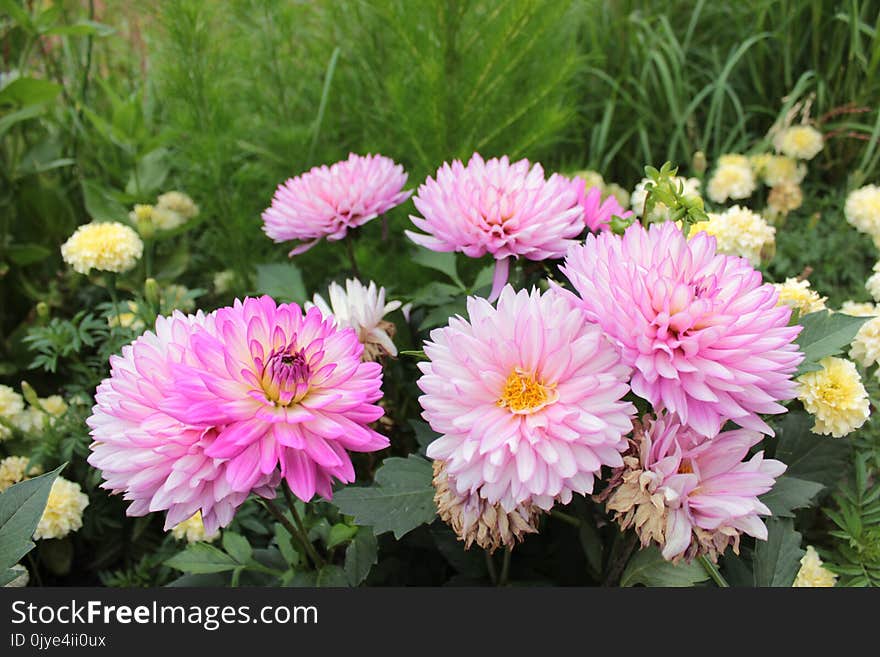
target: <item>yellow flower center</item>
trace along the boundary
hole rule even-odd
[[[555,388],[555,384],[546,385],[536,380],[535,376],[517,367],[509,376],[504,385],[501,396],[497,402],[498,407],[506,408],[513,414],[528,414],[533,413],[555,402],[558,398],[558,394]]]

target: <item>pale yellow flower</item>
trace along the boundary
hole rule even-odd
[[[41,469],[37,466],[27,467],[30,459],[24,456],[10,456],[0,460],[0,492],[3,492],[11,486],[28,478],[42,473]]]
[[[719,253],[747,258],[755,266],[761,263],[762,255],[775,244],[775,228],[769,225],[760,215],[740,206],[734,206],[722,213],[709,213],[709,221],[694,224],[690,233],[691,237],[700,231],[715,236]]]
[[[211,535],[206,535],[205,529],[200,511],[189,518],[179,523],[170,530],[175,539],[180,540],[186,539],[187,543],[203,542],[211,542],[216,540],[221,533],[217,532]]]
[[[875,363],[880,362],[880,317],[874,317],[863,324],[856,336],[853,340],[851,349],[849,353],[850,357],[860,365],[867,368]]]
[[[813,546],[807,546],[806,552],[800,561],[801,565],[793,584],[792,587],[834,587],[838,576],[825,568],[818,554]]]
[[[851,316],[858,317],[879,316],[880,312],[875,304],[868,302],[856,302],[851,300],[847,300],[841,305],[840,312]]]
[[[170,191],[163,194],[158,197],[157,207],[163,208],[176,213],[186,221],[195,217],[199,214],[199,208],[190,196],[178,191]]]
[[[773,284],[779,293],[778,305],[787,305],[802,316],[826,309],[825,301],[828,297],[822,297],[814,290],[810,289],[810,282],[806,280],[799,280],[791,276],[782,283]]]
[[[651,181],[647,177],[638,183],[631,196],[630,202],[634,215],[641,218],[644,210],[645,201],[647,196],[646,184]],[[700,197],[700,181],[695,178],[687,178],[678,176],[673,178],[674,183],[677,187],[680,183],[683,188],[683,195],[687,197]],[[664,203],[657,203],[653,209],[650,216],[647,218],[648,222],[657,222],[669,220],[670,216],[670,210]]]
[[[62,258],[76,271],[87,275],[91,269],[119,273],[127,271],[133,268],[143,253],[143,243],[137,233],[129,227],[119,222],[110,222],[106,223],[95,222],[78,227],[74,233],[61,247]]]
[[[810,126],[804,125],[795,125],[778,132],[774,138],[773,143],[776,150],[787,156],[803,160],[810,160],[822,150],[824,141],[822,133]]]
[[[62,538],[82,527],[82,513],[89,503],[88,496],[83,493],[79,484],[67,480],[61,477],[57,477],[52,486],[45,509],[34,534],[34,539]]]
[[[880,186],[874,185],[868,185],[851,192],[847,197],[844,209],[844,213],[847,221],[860,231],[873,237],[876,243],[880,243]]]
[[[821,370],[804,374],[797,378],[798,390],[797,396],[805,408],[816,419],[812,429],[814,433],[839,437],[847,435],[862,426],[869,416],[869,400],[860,376],[854,363],[846,359],[834,357],[826,357],[820,361]]]
[[[767,186],[774,187],[784,183],[800,184],[806,175],[807,171],[806,165],[792,158],[781,155],[766,154],[752,159],[752,163],[756,173]]]
[[[768,198],[768,207],[774,215],[787,215],[788,213],[801,207],[803,200],[803,193],[800,184],[788,181],[784,181],[771,188]]]
[[[9,422],[15,424],[17,418],[25,409],[23,397],[12,388],[8,386],[0,384],[0,417]],[[0,423],[0,441],[4,440],[10,437],[13,432],[4,424]]]
[[[753,193],[756,187],[756,180],[752,169],[744,156],[722,156],[722,160],[727,157],[729,161],[719,163],[708,183],[706,191],[709,199],[716,203],[725,203],[728,199],[739,200],[747,198]]]

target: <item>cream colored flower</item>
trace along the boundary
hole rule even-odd
[[[499,504],[490,504],[476,493],[465,496],[459,495],[454,486],[450,485],[445,461],[435,460],[433,464],[433,485],[435,489],[434,499],[440,518],[450,526],[460,541],[464,541],[466,550],[474,543],[491,553],[501,547],[512,548],[524,539],[524,534],[537,533],[537,521],[541,511],[529,503],[521,504],[511,511],[507,511]]]
[[[795,125],[778,132],[774,138],[773,143],[776,150],[787,156],[803,160],[810,160],[822,150],[824,141],[822,133],[810,126],[804,125]]]
[[[185,221],[196,217],[199,213],[199,208],[190,196],[178,191],[171,191],[158,196],[157,207],[169,210],[181,216]]]
[[[773,284],[779,293],[779,300],[777,305],[788,305],[801,316],[826,309],[825,301],[828,297],[822,297],[814,290],[810,289],[810,282],[806,280],[799,280],[791,276],[780,284]]]
[[[751,157],[752,166],[757,176],[769,187],[774,187],[784,183],[800,184],[806,175],[807,171],[806,165],[786,156],[769,154],[763,154]]]
[[[213,285],[216,293],[221,294],[230,291],[235,281],[235,272],[232,270],[223,270],[214,274],[213,281]]]
[[[88,496],[83,493],[79,484],[59,477],[54,482],[45,509],[34,534],[34,539],[62,538],[82,527],[82,513],[89,503]]]
[[[87,275],[91,269],[119,273],[127,271],[133,268],[143,253],[143,243],[135,231],[122,223],[114,222],[103,223],[95,222],[78,227],[74,233],[61,247],[62,258],[76,271]]]
[[[578,177],[582,179],[586,182],[586,189],[589,189],[593,187],[605,188],[605,183],[602,175],[594,170],[582,170],[574,173],[572,177]]]
[[[207,535],[205,529],[200,510],[188,519],[181,522],[171,529],[171,533],[175,539],[180,540],[186,539],[187,543],[204,542],[212,542],[220,536],[219,530],[213,534]]]
[[[876,316],[880,315],[880,311],[873,303],[867,302],[857,302],[850,300],[846,300],[841,306],[840,311],[841,313],[856,317],[863,317]]]
[[[754,191],[756,187],[756,179],[746,157],[729,155],[722,157],[722,161],[716,168],[707,185],[707,196],[715,203],[725,203],[728,199],[737,200],[748,198]],[[727,162],[723,161],[726,156]]]
[[[620,185],[616,183],[610,183],[605,186],[605,194],[602,196],[613,196],[622,208],[627,208],[630,204],[630,193]]]
[[[12,424],[16,424],[16,419],[24,410],[24,398],[12,388],[8,386],[0,384],[0,418]],[[10,437],[12,433],[9,427],[0,422],[0,441],[4,440]]]
[[[839,437],[845,436],[862,426],[869,416],[869,400],[857,369],[854,363],[846,359],[834,357],[826,357],[820,361],[821,370],[804,374],[797,378],[798,390],[797,396],[808,412],[814,416],[815,423],[812,429],[814,433]]]
[[[873,237],[876,244],[880,239],[880,186],[874,185],[868,185],[849,193],[845,202],[844,213],[847,221],[860,231]]]
[[[175,310],[181,310],[185,312],[189,312],[195,309],[195,300],[189,296],[190,291],[187,287],[177,284],[172,284],[163,288],[161,292],[161,300],[163,312],[167,314]]]
[[[880,361],[880,317],[874,317],[863,324],[856,336],[853,340],[851,349],[849,353],[851,359],[863,367],[868,367]]]
[[[644,210],[645,201],[647,196],[646,184],[651,181],[647,177],[638,183],[631,196],[631,205],[633,212],[636,216],[641,218]],[[681,184],[683,187],[683,192],[685,196],[694,197],[700,197],[700,181],[695,178],[688,178],[677,176],[672,179],[676,185]],[[662,203],[657,203],[648,218],[648,222],[655,222],[666,221],[670,219],[670,210]]]
[[[865,284],[865,288],[871,295],[874,300],[880,302],[880,272],[874,272],[867,280]]]
[[[787,215],[788,213],[801,207],[803,200],[803,193],[799,184],[792,182],[784,181],[771,188],[768,198],[768,207],[774,215]]]
[[[37,466],[32,466],[28,469],[29,458],[24,456],[10,456],[0,460],[0,492],[3,492],[11,486],[28,478],[41,474],[42,470]]]
[[[813,546],[807,546],[806,552],[800,561],[801,565],[793,584],[792,587],[834,587],[838,576],[825,568],[818,554]]]
[[[136,204],[133,209],[129,214],[129,219],[136,225],[139,223],[151,222],[152,220],[153,205],[145,204]]]
[[[755,266],[759,265],[762,259],[762,255],[772,248],[775,242],[775,228],[769,225],[760,215],[740,206],[734,206],[722,213],[708,213],[709,221],[693,224],[690,236],[702,231],[715,236],[719,253],[747,258]]]

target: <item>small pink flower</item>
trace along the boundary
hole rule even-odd
[[[620,351],[624,362],[633,367],[632,391],[650,402],[656,410],[667,409],[703,436],[714,436],[728,418],[746,428],[773,435],[772,430],[758,415],[786,412],[779,402],[793,398],[796,392],[792,376],[803,357],[794,341],[801,327],[789,326],[790,308],[777,305],[778,293],[745,259],[717,254],[715,238],[701,232],[688,240],[671,221],[646,228],[637,223],[629,227],[622,238],[609,232],[588,236],[584,244],[571,248],[562,269],[580,296],[579,302],[592,321],[598,322]]]
[[[419,188],[413,203],[424,218],[411,216],[412,223],[428,235],[405,231],[414,242],[431,250],[442,252],[461,252],[474,259],[490,253],[497,261],[490,300],[495,300],[508,277],[510,258],[521,257],[536,261],[563,257],[568,247],[583,230],[583,215],[570,181],[555,173],[545,180],[541,164],[532,164],[526,159],[511,164],[506,156],[485,161],[476,152],[465,167],[459,160],[444,164],[437,172],[435,180],[429,177]]]
[[[362,347],[352,329],[339,329],[315,307],[304,315],[297,304],[276,305],[270,297],[240,301],[207,315],[159,317],[155,333],[148,331],[111,360],[111,375],[98,386],[93,414],[87,421],[94,439],[89,463],[103,472],[106,487],[132,501],[129,516],[167,510],[166,530],[200,511],[209,534],[227,523],[250,492],[273,498],[273,489],[283,476],[298,497],[308,502],[316,493],[330,499],[332,479],[353,482],[355,474],[347,450],[366,452],[386,447],[389,440],[366,426],[384,413],[375,403],[381,396],[381,365],[361,362]]]
[[[613,195],[609,195],[603,202],[601,188],[596,186],[587,188],[585,179],[575,176],[571,181],[572,188],[576,191],[578,205],[582,208],[584,215],[584,223],[594,233],[610,229],[610,224],[612,217],[617,216],[624,219],[633,215],[632,210],[624,210]]]
[[[722,432],[709,440],[681,424],[675,416],[644,417],[634,432],[634,453],[625,458],[626,466],[612,483],[613,489],[606,508],[616,513],[623,529],[633,525],[645,545],[655,541],[668,561],[684,557],[689,560],[699,554],[707,554],[714,560],[731,544],[737,552],[740,536],[744,533],[762,540],[767,540],[767,529],[760,516],[772,513],[757,497],[768,492],[787,467],[779,461],[764,458],[762,450],[743,462],[750,448],[763,440],[760,433],[743,429]]]
[[[474,494],[492,504],[500,504],[508,514],[526,503],[547,511],[557,499],[567,504],[573,493],[591,493],[595,476],[603,465],[621,466],[634,407],[621,399],[628,391],[629,370],[595,324],[559,293],[517,292],[509,285],[503,289],[495,309],[484,299],[470,297],[467,302],[469,321],[459,317],[450,319],[449,326],[432,331],[424,350],[431,362],[420,362],[423,416],[441,436],[428,447],[427,456],[444,461],[449,486],[462,496]]]
[[[412,191],[401,191],[406,182],[407,176],[402,167],[386,157],[379,155],[361,156],[351,153],[348,159],[329,166],[314,167],[308,172],[287,180],[277,188],[270,207],[263,212],[264,232],[277,243],[297,239],[304,242],[290,251],[291,256],[305,252],[325,236],[330,241],[342,240],[346,235],[348,230],[363,225],[405,201]]]

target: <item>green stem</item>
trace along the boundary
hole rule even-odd
[[[154,239],[145,240],[144,256],[145,270],[145,278],[149,278],[152,277],[154,248]]]
[[[357,264],[355,256],[353,241],[350,235],[347,235],[344,240],[346,248],[352,269],[355,277],[359,279],[361,278],[359,270]]]
[[[570,525],[576,527],[580,527],[582,523],[579,519],[575,517],[560,511],[554,509],[550,511],[551,517],[557,518],[557,519]]]
[[[718,587],[724,588],[728,588],[729,584],[721,574],[717,567],[709,558],[704,555],[699,555],[698,560],[706,572],[712,579]]]
[[[114,312],[116,316],[116,322],[111,327],[111,335],[115,335],[119,326],[121,326],[121,316],[116,285],[116,274],[110,273],[108,276],[108,282],[107,286]]]
[[[484,554],[488,573],[491,581],[493,585],[498,585],[498,579],[495,565],[492,556],[488,551],[484,550]]]
[[[498,586],[505,586],[508,582],[510,566],[512,551],[512,547],[507,547],[504,554],[501,572],[499,579]]]
[[[305,547],[316,566],[321,567],[325,565],[325,561],[317,552],[308,537],[308,532],[296,508],[295,501],[286,481],[282,482],[282,488],[285,498],[287,504],[295,523],[299,529],[300,535]]]
[[[312,560],[313,565],[317,566],[317,562],[310,558],[313,556],[306,546],[309,544],[303,537],[297,527],[286,517],[272,500],[264,499],[262,501],[265,507],[276,520],[286,529],[288,533],[300,543],[304,551],[307,558]]]

